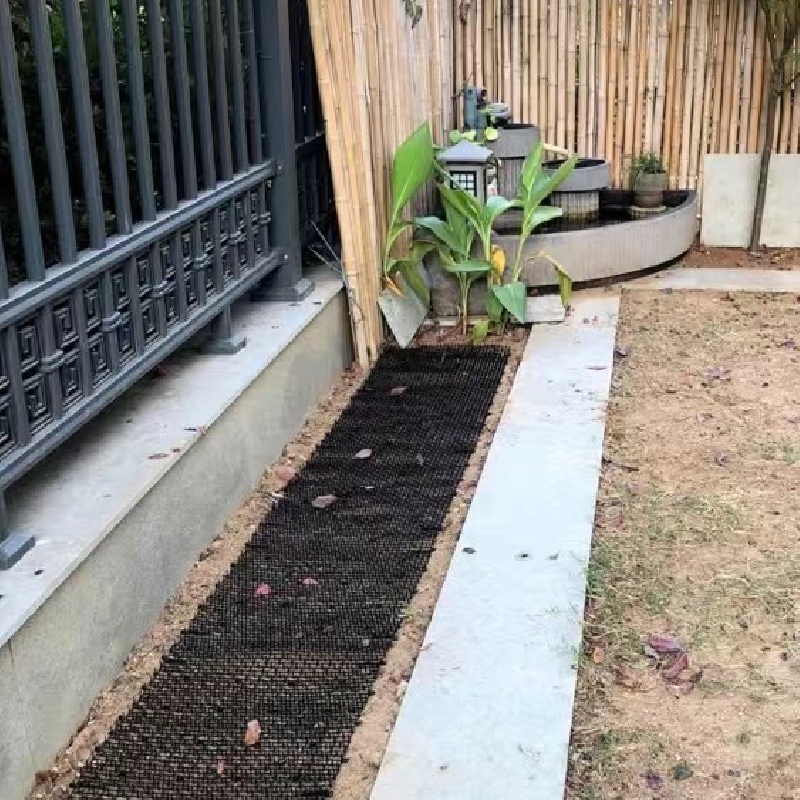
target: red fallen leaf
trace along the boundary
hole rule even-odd
[[[683,670],[687,668],[689,664],[688,655],[684,652],[680,652],[674,660],[671,665],[662,671],[662,675],[665,680],[670,683],[677,681]]]
[[[254,597],[266,597],[272,594],[273,590],[272,587],[267,584],[260,584],[255,588],[254,593]]]
[[[390,396],[399,396],[405,393],[407,389],[407,387],[398,386],[393,388],[390,392]]]
[[[223,760],[219,759],[217,763],[216,771],[217,771],[218,776],[222,776],[225,770],[225,764]]]
[[[156,453],[152,454],[148,457],[150,461],[151,460],[158,460],[166,458],[168,458],[170,454],[161,452],[162,453]]]
[[[372,450],[367,448],[360,450],[360,451],[354,455],[354,459],[358,459],[361,460],[370,458],[372,455]]]
[[[308,577],[302,580],[302,585],[307,587],[311,587],[318,586],[319,582],[315,579],[311,577]]]
[[[651,791],[658,793],[663,791],[664,787],[664,779],[659,774],[652,770],[648,770],[644,775],[646,784]]]
[[[683,651],[683,647],[677,639],[673,637],[656,634],[649,637],[647,641],[647,645],[660,654],[675,653]]]
[[[257,744],[261,737],[262,729],[258,720],[251,720],[248,724],[244,736],[244,743],[249,746]]]
[[[274,473],[278,479],[284,482],[289,482],[294,478],[296,474],[295,470],[290,467],[286,466],[279,466],[275,468]]]
[[[319,509],[325,509],[329,508],[332,504],[336,502],[337,498],[334,494],[319,496],[312,501],[312,507]]]

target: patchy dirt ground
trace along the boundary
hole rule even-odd
[[[155,626],[131,653],[113,684],[98,697],[84,725],[76,734],[69,746],[57,757],[50,770],[39,773],[28,800],[60,800],[68,796],[68,787],[82,765],[91,757],[95,747],[104,741],[117,719],[127,713],[163,657],[234,562],[273,502],[273,496],[311,455],[367,376],[357,370],[346,372],[337,386],[310,416],[301,433],[285,448],[281,458],[265,475],[259,487],[227,523],[224,529],[198,560],[177,593],[169,601]],[[440,590],[484,462],[527,340],[527,332],[516,328],[503,337],[490,336],[485,345],[508,345],[511,355],[479,443],[462,480],[431,559],[397,640],[389,654],[348,752],[347,759],[334,790],[333,800],[368,800],[386,744]],[[429,328],[420,333],[415,343],[427,345],[457,345],[465,343],[457,330],[450,328]]]
[[[797,800],[800,796],[800,397],[798,392],[800,303],[795,296],[732,295],[629,292],[624,297],[592,558],[567,795],[568,800],[639,800],[650,797],[713,800]]]
[[[690,268],[706,267],[793,270],[800,270],[800,248],[766,248],[752,255],[745,249],[737,248],[706,247],[697,242],[682,260],[679,266]]]

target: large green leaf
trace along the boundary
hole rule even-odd
[[[490,288],[486,301],[487,307],[487,314],[491,321],[499,323],[502,319],[503,307],[499,300]]]
[[[422,187],[432,171],[434,160],[434,151],[430,126],[427,122],[422,125],[407,139],[400,145],[395,154],[392,175],[392,219],[397,220],[402,210],[418,190]]]
[[[530,190],[533,185],[535,180],[541,169],[543,145],[540,140],[528,154],[523,165],[521,180],[520,194],[524,196],[530,194]]]
[[[484,342],[488,336],[490,324],[490,320],[479,320],[474,325],[471,332],[471,339],[474,344],[480,344]]]
[[[458,274],[464,274],[479,277],[483,274],[488,274],[491,270],[491,265],[487,262],[476,259],[470,259],[455,264],[449,267],[449,271]]]
[[[572,156],[561,164],[557,170],[553,173],[543,172],[535,179],[528,194],[524,199],[524,205],[526,210],[533,205],[539,205],[542,201],[559,187],[573,171],[577,162],[577,157]]]
[[[391,252],[394,245],[402,233],[411,228],[411,223],[401,221],[392,224],[387,235],[385,251],[388,257]]]
[[[459,187],[451,186],[444,184],[440,184],[439,189],[446,207],[448,204],[477,229],[480,227],[483,215],[483,207],[476,198]]]
[[[430,293],[426,282],[420,272],[419,267],[419,260],[415,263],[409,260],[402,260],[398,262],[397,270],[403,277],[410,288],[420,299],[427,309],[430,304]]]
[[[523,217],[522,231],[525,237],[529,236],[532,230],[539,226],[559,217],[563,216],[563,209],[555,206],[540,206],[534,208]]]
[[[502,305],[516,320],[522,324],[526,323],[527,299],[527,294],[525,285],[520,280],[512,283],[493,286],[490,288],[493,294]]]
[[[491,225],[501,215],[516,205],[515,200],[510,200],[498,195],[490,197],[485,204],[487,222]]]
[[[461,250],[463,243],[458,237],[451,225],[437,217],[431,216],[415,219],[415,225],[419,228],[421,228],[433,235],[436,239],[455,253],[463,255],[469,255]]]

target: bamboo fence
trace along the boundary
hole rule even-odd
[[[614,185],[625,186],[630,159],[643,152],[660,152],[669,170],[671,188],[702,189],[703,156],[707,153],[758,153],[766,122],[761,117],[768,73],[764,25],[755,0],[309,0],[308,4],[342,237],[344,277],[348,286],[357,357],[362,366],[372,363],[380,348],[384,331],[376,299],[381,289],[379,263],[386,227],[392,157],[397,145],[424,120],[430,120],[436,142],[442,143],[461,115],[460,90],[465,83],[487,88],[491,99],[509,103],[515,121],[538,123],[547,144],[611,161]],[[775,130],[776,153],[800,153],[800,81],[778,106]],[[407,10],[419,2],[423,10],[421,21],[413,26]],[[422,197],[420,211],[432,198]]]
[[[515,121],[538,123],[547,142],[582,154],[611,160],[615,185],[625,185],[631,159],[644,151],[660,152],[669,168],[671,187],[701,190],[704,153],[759,153],[764,124],[761,114],[766,86],[764,25],[755,0],[460,0],[454,0],[452,23],[454,34],[454,86],[472,82],[486,88],[491,99],[508,103]],[[778,153],[800,153],[800,83],[786,95],[777,112],[775,146]]]
[[[397,146],[425,120],[430,121],[435,140],[441,143],[452,126],[453,102],[453,69],[452,8],[450,0],[422,0],[423,16],[413,27],[404,0],[309,0],[308,6],[342,241],[344,278],[348,289],[357,361],[367,367],[377,356],[384,334],[377,299],[380,290],[380,260],[387,227],[387,208],[390,198],[392,156]],[[431,196],[421,197],[419,210],[430,204]],[[476,56],[471,42],[470,60]]]

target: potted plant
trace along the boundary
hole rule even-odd
[[[668,175],[660,154],[653,152],[645,152],[633,159],[630,171],[630,186],[634,194],[633,204],[637,207],[647,209],[659,208],[664,205],[664,193],[668,187]]]

